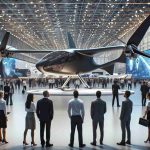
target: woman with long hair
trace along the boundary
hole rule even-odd
[[[149,100],[145,113],[143,117],[144,119],[147,115],[147,120],[149,120],[148,131],[148,138],[147,138],[145,142],[144,140],[145,143],[150,142],[150,93],[148,93],[147,96],[148,100]]]
[[[28,143],[26,141],[26,137],[28,129],[31,129],[31,137],[32,139],[31,144],[32,146],[36,146],[38,144],[35,144],[34,139],[34,131],[36,127],[35,117],[34,112],[35,114],[35,105],[33,101],[34,97],[34,95],[30,93],[27,95],[27,99],[25,105],[25,109],[27,113],[26,116],[25,123],[25,127],[24,136],[23,145],[28,145]]]

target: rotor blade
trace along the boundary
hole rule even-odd
[[[9,38],[10,32],[6,32],[3,38],[0,46],[0,50],[4,50],[5,49]]]
[[[141,41],[143,38],[150,25],[150,15],[149,15],[138,28],[130,38],[127,43],[127,45],[133,44],[137,46],[138,46]]]
[[[149,55],[138,50],[135,50],[134,48],[134,53],[144,56],[150,58],[150,55]]]

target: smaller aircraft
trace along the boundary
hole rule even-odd
[[[112,74],[115,62],[124,62],[125,64],[125,58],[128,57],[133,58],[131,57],[136,57],[137,54],[150,58],[150,55],[144,53],[138,50],[138,46],[141,41],[143,38],[150,25],[150,15],[149,15],[138,28],[130,38],[126,45],[123,41],[124,45],[122,46],[113,46],[96,48],[86,49],[77,49],[70,33],[68,33],[68,35],[69,49],[61,50],[58,51],[54,50],[43,50],[45,51],[37,50],[32,51],[26,50],[10,50],[6,49],[7,42],[9,37],[10,32],[6,32],[6,33],[1,43],[0,50],[1,55],[4,57],[13,57],[12,54],[15,53],[49,53],[43,57],[36,65],[37,69],[43,73],[46,73],[61,74],[70,76],[68,78],[62,87],[63,89],[73,75],[74,75],[78,76],[81,81],[84,85],[85,87],[90,88],[84,80],[80,75],[81,74],[100,68],[105,70],[111,74]],[[110,51],[114,51],[116,50],[121,50],[122,52],[121,56],[120,57],[106,63],[100,65],[95,62],[93,58],[94,54]]]

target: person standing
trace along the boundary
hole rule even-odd
[[[133,104],[131,100],[129,98],[131,94],[130,91],[125,91],[125,92],[124,96],[126,100],[122,102],[122,107],[120,117],[121,123],[122,135],[122,139],[120,143],[117,143],[117,145],[121,145],[125,146],[127,144],[131,145],[131,139],[130,124],[131,116]],[[127,140],[125,143],[126,135],[126,129],[127,131]]]
[[[96,142],[97,134],[96,135],[97,125],[99,124],[101,136],[100,134],[100,144],[103,145],[104,129],[104,115],[106,112],[106,102],[104,101],[100,98],[101,96],[101,91],[97,91],[96,93],[97,99],[91,103],[91,116],[93,123],[92,121],[93,127],[93,142],[90,144],[96,146]]]
[[[4,87],[4,100],[6,100],[6,105],[8,105],[9,101],[9,99],[10,87],[7,81],[6,84]]]
[[[3,91],[0,91],[0,142],[7,144],[8,143],[6,139],[6,135],[7,121],[7,115],[6,106],[6,102],[3,98],[4,96]],[[2,132],[3,134],[3,140],[2,137]]]
[[[25,105],[25,109],[27,113],[26,116],[25,127],[24,136],[23,145],[28,145],[28,143],[26,141],[26,137],[28,129],[31,129],[31,139],[32,137],[31,145],[35,146],[38,144],[35,144],[34,139],[34,131],[36,127],[35,114],[34,116],[35,110],[35,105],[33,101],[34,99],[34,95],[30,93],[29,93],[27,97],[27,99]]]
[[[144,141],[145,143],[150,142],[150,93],[147,93],[147,97],[149,101],[147,105],[147,107],[145,113],[143,117],[144,119],[147,115],[147,120],[149,120],[148,131],[148,138]]]
[[[117,103],[117,107],[120,107],[119,102],[118,91],[120,88],[120,87],[117,83],[117,81],[114,81],[114,84],[112,86],[112,91],[113,97],[112,102],[112,106],[114,106],[114,101],[116,97]]]
[[[149,88],[146,83],[147,82],[143,82],[143,84],[141,86],[140,91],[141,89],[142,101],[142,106],[146,106],[146,96],[149,90]]]
[[[52,144],[50,144],[50,132],[51,122],[53,118],[54,111],[53,110],[53,104],[52,100],[48,99],[49,95],[50,96],[48,91],[44,91],[43,94],[44,98],[43,98],[37,102],[36,112],[37,114],[38,119],[39,117],[40,123],[40,134],[41,144],[43,148],[45,144],[44,136],[45,124],[46,126],[46,147],[50,147],[54,145]]]
[[[78,135],[79,143],[79,147],[81,148],[87,146],[84,144],[83,143],[82,130],[82,126],[84,118],[85,113],[84,108],[83,101],[79,99],[78,98],[79,94],[77,90],[76,90],[73,92],[74,98],[69,101],[68,108],[68,113],[69,117],[71,120],[71,127],[70,142],[68,146],[71,147],[73,147],[74,143],[74,139],[75,129],[77,125]]]
[[[14,87],[12,82],[10,82],[10,90],[9,94],[10,100],[10,105],[13,105],[12,96],[14,93]]]
[[[3,90],[4,84],[4,82],[2,78],[0,80],[0,90]]]

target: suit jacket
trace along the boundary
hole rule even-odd
[[[54,115],[53,108],[53,103],[50,99],[46,98],[44,98],[42,99],[37,102],[36,113],[40,121],[49,121],[53,119],[53,113]]]
[[[94,101],[91,103],[91,117],[93,121],[104,121],[104,115],[106,112],[106,102],[100,99],[98,99]]]
[[[131,116],[133,104],[131,100],[129,99],[122,102],[122,107],[120,116],[120,120],[123,121],[127,121],[131,119]]]
[[[114,94],[118,94],[118,89],[119,91],[120,87],[118,84],[113,84],[112,87],[112,93]]]
[[[4,87],[4,94],[9,94],[10,90],[10,86],[6,85]]]
[[[140,89],[143,95],[146,95],[148,93],[149,89],[150,88],[146,85],[141,85],[141,88]]]

